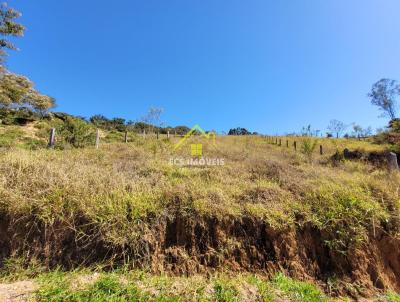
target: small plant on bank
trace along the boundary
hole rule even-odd
[[[306,157],[307,159],[311,164],[312,160],[313,154],[316,148],[318,141],[313,139],[309,137],[307,137],[303,139],[301,143],[301,151]]]

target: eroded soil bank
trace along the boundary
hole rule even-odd
[[[55,221],[50,227],[27,217],[9,217],[2,215],[0,221],[0,257],[1,265],[8,257],[21,257],[38,260],[49,269],[60,265],[66,268],[81,266],[88,266],[95,263],[108,263],[113,268],[128,262],[140,267],[150,268],[155,273],[164,272],[177,275],[186,275],[208,273],[220,270],[255,272],[270,276],[281,270],[297,279],[315,281],[331,294],[345,294],[368,296],[380,290],[400,290],[400,240],[389,235],[381,227],[371,231],[369,237],[357,247],[350,248],[345,252],[332,250],[327,243],[335,238],[335,234],[325,233],[308,224],[300,226],[277,230],[260,220],[249,218],[186,217],[181,214],[152,221],[138,223],[138,233],[133,236],[131,241],[110,244],[102,230],[82,217],[76,217],[68,223]]]

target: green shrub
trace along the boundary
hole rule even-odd
[[[312,160],[313,154],[316,148],[318,141],[308,137],[307,137],[303,139],[301,143],[301,152],[305,155],[309,162],[313,161]]]
[[[58,134],[62,141],[75,147],[80,148],[91,145],[94,145],[95,135],[95,129],[86,122],[81,119],[68,116],[66,116],[64,122],[58,130]],[[59,145],[62,146],[62,144]]]
[[[310,207],[311,215],[310,219],[320,229],[332,234],[332,239],[326,242],[329,247],[336,251],[346,253],[350,248],[358,245],[366,239],[369,227],[374,224],[387,219],[387,215],[381,205],[375,201],[368,190],[360,187],[355,183],[347,182],[346,186],[339,183],[336,184],[328,181],[319,181],[319,184],[312,185],[306,193],[306,204]]]

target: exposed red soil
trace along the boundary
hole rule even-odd
[[[38,259],[49,268],[62,264],[66,268],[106,261],[115,267],[128,259],[135,261],[137,265],[148,267],[155,272],[164,272],[179,275],[188,275],[198,273],[206,273],[222,270],[257,272],[269,276],[278,271],[283,271],[300,280],[311,280],[325,287],[327,291],[333,295],[343,293],[368,297],[380,290],[400,290],[400,240],[392,237],[378,227],[360,247],[351,249],[345,254],[332,251],[325,245],[326,240],[332,239],[332,234],[325,233],[310,225],[280,230],[275,230],[262,221],[251,218],[238,218],[228,217],[221,219],[214,217],[186,217],[176,214],[174,218],[165,218],[159,221],[135,243],[122,245],[114,245],[106,242],[100,230],[90,224],[82,217],[76,217],[74,224],[56,223],[50,227],[35,223],[26,218],[8,218],[3,215],[0,220],[0,262],[8,257],[22,255]],[[328,287],[328,279],[341,280],[334,289]],[[352,284],[352,291],[345,285]],[[82,230],[88,236],[80,236]]]

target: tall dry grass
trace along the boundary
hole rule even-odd
[[[313,165],[299,152],[295,152],[282,143],[282,147],[268,144],[263,137],[218,137],[216,149],[205,144],[204,155],[211,158],[224,158],[225,166],[195,167],[170,165],[169,158],[179,156],[190,156],[190,143],[178,152],[172,150],[177,138],[155,140],[139,138],[128,144],[103,144],[98,151],[93,148],[64,150],[40,150],[32,151],[17,149],[9,150],[0,154],[0,212],[4,216],[33,219],[49,226],[60,221],[72,227],[74,219],[79,215],[98,228],[108,243],[122,245],[137,240],[161,218],[179,213],[195,217],[199,215],[213,216],[252,217],[262,219],[275,228],[295,227],[308,222],[319,228],[338,234],[333,241],[328,243],[332,249],[345,250],[350,246],[362,242],[373,228],[384,227],[395,235],[399,229],[399,193],[400,177],[398,173],[390,173],[362,162],[344,162],[335,166],[330,164],[327,156],[320,157],[314,156]]]

